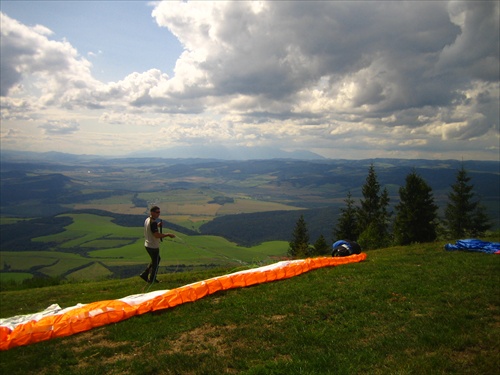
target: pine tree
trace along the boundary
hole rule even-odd
[[[458,238],[471,236],[476,237],[483,235],[486,230],[491,227],[488,216],[486,215],[484,207],[480,205],[479,200],[474,200],[473,184],[469,184],[471,179],[467,174],[463,164],[461,168],[457,173],[455,184],[451,186],[452,190],[448,196],[448,203],[445,210],[445,217],[447,229],[451,238]]]
[[[330,253],[330,248],[326,241],[326,240],[322,233],[314,244],[314,247],[311,253],[312,256],[317,256],[326,255]]]
[[[354,200],[352,199],[352,195],[350,191],[348,191],[346,199],[345,198],[346,207],[340,209],[341,213],[339,217],[336,225],[333,230],[333,236],[335,240],[346,239],[356,241],[358,237],[358,226],[356,214],[356,208],[354,205]]]
[[[489,217],[486,212],[486,208],[478,202],[479,203],[473,215],[472,226],[470,230],[470,237],[480,237],[484,235],[486,231],[491,228],[491,222]]]
[[[375,249],[389,245],[389,220],[390,214],[387,210],[389,203],[389,196],[386,188],[380,195],[380,188],[373,164],[369,168],[368,175],[362,189],[363,198],[360,202],[361,206],[357,210],[358,231],[360,234],[357,241],[366,249]]]
[[[437,236],[436,229],[437,210],[438,206],[434,204],[434,200],[430,186],[413,170],[406,178],[406,185],[399,189],[400,203],[395,207],[396,215],[394,226],[394,239],[396,244],[403,245],[407,245],[412,243],[431,242],[435,240]]]
[[[380,197],[380,204],[379,208],[380,212],[379,217],[379,228],[384,238],[385,245],[389,245],[388,241],[390,236],[389,229],[392,213],[388,211],[389,204],[390,200],[387,189],[385,187]]]
[[[370,224],[376,220],[379,214],[380,199],[379,195],[380,189],[380,185],[377,180],[377,178],[373,164],[371,164],[369,168],[368,175],[362,189],[362,194],[364,198],[360,200],[361,207],[357,211],[357,219],[360,232],[366,230]]]
[[[292,240],[289,245],[288,255],[295,258],[304,258],[310,256],[309,249],[309,236],[307,226],[305,221],[303,215],[301,215],[297,222],[292,235]]]

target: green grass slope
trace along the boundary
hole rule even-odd
[[[441,243],[369,251],[367,260],[360,263],[316,270],[290,279],[216,293],[193,303],[187,303],[174,308],[138,316],[125,321],[72,336],[0,352],[0,369],[3,374],[333,374],[495,374],[500,366],[498,348],[500,341],[500,296],[498,289],[500,270],[500,256],[467,252],[446,252]],[[101,300],[119,298],[144,291],[145,284],[137,277],[128,279],[86,283],[73,283],[52,287],[0,293],[0,317],[35,312],[57,302],[62,307]],[[221,269],[194,273],[163,274],[159,277],[164,283],[155,285],[152,289],[170,289],[227,272]]]

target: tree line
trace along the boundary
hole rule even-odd
[[[472,238],[482,236],[492,226],[485,208],[476,197],[471,180],[463,164],[456,174],[456,180],[452,186],[444,212],[444,217],[440,218],[438,214],[438,207],[434,202],[432,189],[427,183],[414,169],[406,176],[405,185],[399,188],[399,201],[391,212],[389,208],[390,199],[386,187],[382,191],[373,164],[371,164],[362,190],[362,197],[357,205],[349,190],[345,201],[345,207],[340,209],[341,213],[332,231],[333,239],[346,239],[358,242],[363,249],[375,249],[387,247],[391,245],[405,245],[435,241],[439,238]],[[288,255],[296,258],[330,254],[331,248],[322,234],[314,244],[310,244],[307,225],[302,214],[295,226],[289,246]]]

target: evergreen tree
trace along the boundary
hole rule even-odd
[[[463,164],[456,176],[456,180],[455,184],[451,186],[452,190],[448,195],[448,203],[445,210],[445,217],[447,229],[450,237],[455,238],[467,237],[470,236],[475,237],[483,235],[486,230],[491,227],[488,216],[486,215],[484,207],[480,205],[479,200],[474,200],[473,184],[469,184],[471,179],[467,174]]]
[[[369,168],[368,175],[362,189],[362,194],[364,199],[360,199],[360,207],[357,211],[357,216],[359,231],[362,232],[367,229],[369,225],[377,219],[379,214],[380,200],[379,194],[380,190],[380,185],[377,180],[377,178],[373,164],[371,164]]]
[[[387,188],[384,188],[380,198],[380,204],[379,225],[379,229],[384,239],[385,247],[389,245],[388,241],[390,236],[389,228],[392,214],[393,213],[388,211],[389,204],[390,200],[388,193]]]
[[[339,217],[336,225],[333,230],[333,236],[335,240],[346,239],[356,241],[358,237],[358,225],[356,215],[356,208],[350,191],[348,191],[346,200],[345,198],[346,207],[340,209],[341,213]]]
[[[388,245],[389,242],[387,237],[380,232],[378,223],[374,221],[374,222],[370,223],[360,235],[357,242],[360,244],[363,249],[376,249],[381,248]]]
[[[314,247],[311,253],[312,256],[317,256],[326,255],[330,253],[330,248],[326,241],[326,240],[322,233],[314,244]]]
[[[359,234],[358,241],[364,249],[373,249],[383,247],[389,245],[389,220],[390,214],[387,210],[389,203],[389,197],[386,188],[380,195],[380,188],[373,164],[371,164],[366,181],[362,188],[363,199],[359,201],[361,205],[357,210],[358,231]]]
[[[436,227],[437,212],[438,206],[434,204],[434,200],[430,186],[413,170],[406,178],[406,184],[399,189],[400,203],[395,207],[396,215],[394,226],[394,235],[395,243],[401,245],[407,245],[412,243],[431,242],[437,238]]]
[[[301,215],[297,222],[292,235],[292,240],[289,245],[288,255],[294,258],[304,258],[309,256],[309,236],[307,226],[305,221],[303,215]]]
[[[470,230],[470,237],[480,237],[484,235],[486,231],[491,228],[491,222],[489,217],[486,212],[486,208],[478,202],[478,205],[473,215],[472,222],[472,226]]]

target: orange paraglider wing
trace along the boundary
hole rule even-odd
[[[366,257],[365,253],[343,257],[323,257],[284,261],[258,268],[241,271],[189,284],[172,290],[161,290],[143,294],[132,295],[121,299],[102,301],[60,309],[58,305],[53,305],[43,312],[35,314],[19,316],[0,320],[0,350],[7,350],[14,347],[35,343],[59,337],[63,337],[127,319],[133,316],[173,307],[188,302],[192,302],[218,291],[250,286],[257,284],[290,278],[315,269],[363,261]]]

